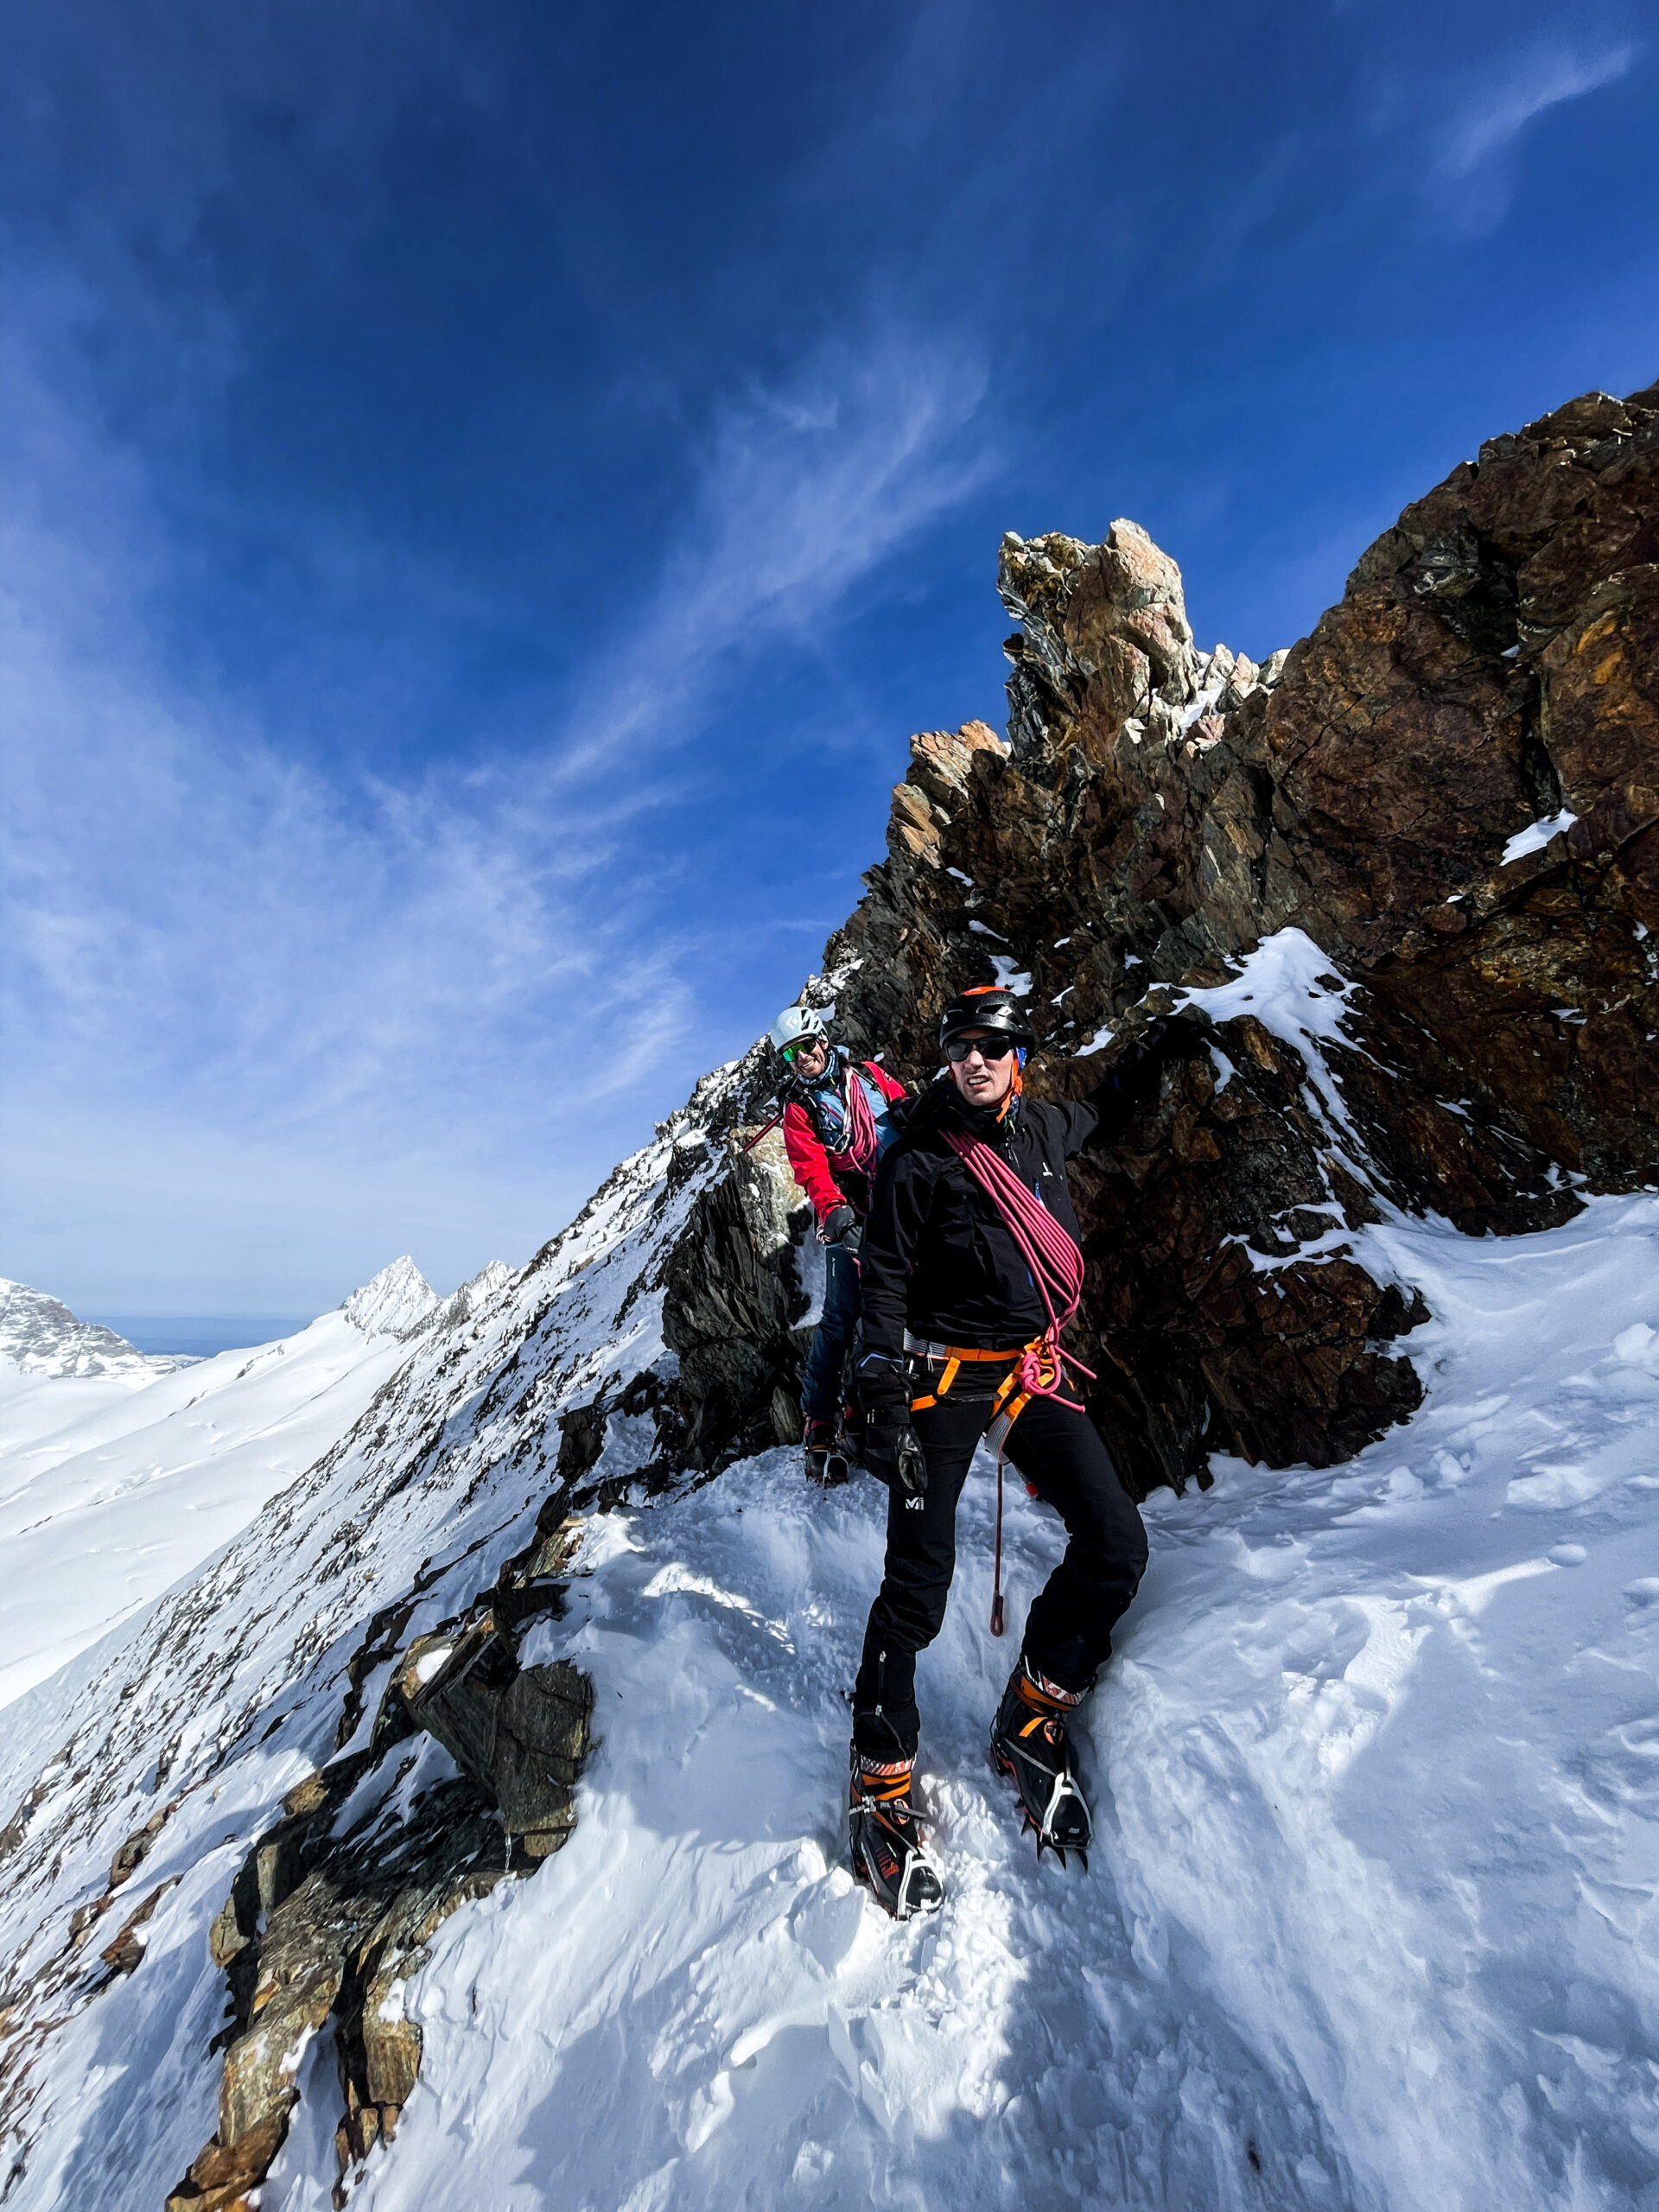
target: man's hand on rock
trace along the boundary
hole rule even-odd
[[[1195,1059],[1206,1054],[1209,1048],[1207,1025],[1184,1014],[1155,1016],[1110,1056],[1109,1067],[1121,1079],[1131,1080],[1167,1062]]]

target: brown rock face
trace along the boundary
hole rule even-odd
[[[1106,1063],[1079,1050],[1171,1003],[1174,988],[1219,985],[1275,932],[1302,931],[1343,1001],[1319,1069],[1242,1009],[1215,1026],[1215,1058],[1175,1071],[1122,1151],[1079,1169],[1090,1273],[1078,1348],[1102,1375],[1094,1410],[1137,1489],[1197,1471],[1217,1446],[1267,1462],[1340,1460],[1416,1405],[1421,1387],[1393,1343],[1424,1313],[1360,1268],[1339,1236],[1389,1206],[1437,1210],[1469,1233],[1512,1232],[1570,1215],[1573,1184],[1617,1189],[1659,1175],[1659,388],[1620,401],[1593,394],[1482,448],[1362,556],[1343,598],[1304,642],[1266,664],[1194,649],[1176,567],[1134,524],[1117,522],[1099,546],[1062,537],[1004,540],[998,588],[1021,629],[1009,642],[1009,742],[979,725],[918,736],[864,901],[825,950],[825,983],[843,1033],[915,1083],[932,1074],[938,1007],[964,985],[1022,975],[1043,1047],[1029,1077],[1038,1092],[1078,1092]],[[703,1452],[760,1442],[798,1369],[791,1342],[751,1293],[729,1344],[714,1306],[730,1270],[695,1272],[698,1358],[720,1370],[726,1403],[688,1409]]]

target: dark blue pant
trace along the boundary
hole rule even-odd
[[[860,1274],[855,1260],[837,1244],[826,1247],[827,1276],[822,1317],[806,1360],[802,1390],[802,1412],[806,1420],[836,1420],[841,1411],[843,1360],[857,1326],[861,1308]]]

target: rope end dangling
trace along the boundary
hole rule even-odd
[[[994,1564],[994,1592],[990,1618],[990,1630],[994,1638],[1003,1635],[1004,1613],[1001,1580],[1002,1545],[1003,1497],[1003,1452],[999,1443],[997,1463],[997,1495]]]

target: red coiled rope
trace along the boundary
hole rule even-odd
[[[1083,1411],[1081,1404],[1061,1395],[1066,1364],[1092,1380],[1095,1373],[1063,1348],[1059,1334],[1077,1312],[1084,1278],[1084,1261],[1079,1246],[1005,1160],[983,1141],[946,1128],[945,1139],[992,1200],[1020,1253],[1042,1299],[1049,1322],[1042,1337],[1021,1353],[1014,1388],[1023,1399],[1046,1397],[1072,1410]],[[1000,1637],[1004,1625],[1001,1583],[1005,1433],[999,1441],[992,1632]]]

